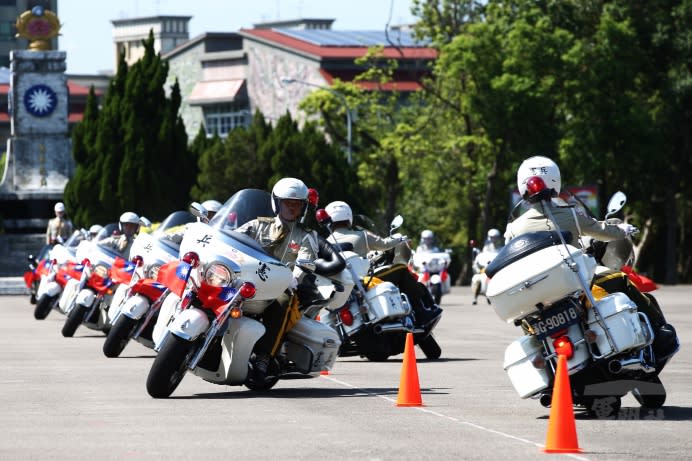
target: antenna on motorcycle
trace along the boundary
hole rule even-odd
[[[625,194],[620,191],[616,191],[610,199],[607,206],[607,212],[604,219],[608,219],[612,215],[616,213],[621,210],[624,206],[627,199]]]

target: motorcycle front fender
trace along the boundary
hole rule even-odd
[[[44,294],[52,298],[56,296],[61,292],[62,288],[57,282],[53,281],[46,281],[45,284],[43,280],[42,280],[39,286],[37,293],[37,299],[41,297]]]
[[[91,307],[94,302],[96,295],[91,289],[82,289],[78,294],[76,300],[76,304],[88,307]]]
[[[121,314],[135,320],[138,320],[144,316],[148,310],[150,306],[150,302],[146,297],[139,295],[134,295],[127,300],[122,307]]]
[[[170,333],[188,341],[193,341],[203,333],[209,329],[210,323],[206,313],[199,309],[193,308],[189,308],[177,315],[173,321],[167,328]]]

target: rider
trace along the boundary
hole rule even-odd
[[[216,200],[210,199],[201,203],[202,207],[204,207],[207,211],[207,220],[211,220],[213,216],[217,213],[222,206],[222,204]]]
[[[303,226],[300,221],[308,206],[308,188],[300,179],[287,177],[279,180],[274,186],[271,193],[272,209],[275,213],[275,217],[259,217],[242,225],[237,231],[248,235],[258,242],[267,252],[284,263],[294,270],[294,278],[290,288],[295,289],[298,284],[298,277],[302,271],[295,267],[297,259],[314,261],[320,259],[344,262],[334,249],[314,231]],[[288,291],[264,310],[262,318],[266,333],[256,342],[254,350],[255,354],[251,379],[261,382],[267,375],[270,362],[277,352],[281,344],[283,336],[289,328],[295,314],[296,305],[291,292]]]
[[[65,205],[61,202],[57,202],[54,207],[55,218],[49,220],[46,231],[46,245],[52,245],[64,242],[72,233],[73,226],[71,220],[65,217]]]
[[[128,211],[122,214],[119,219],[119,226],[120,234],[104,238],[98,242],[99,245],[113,249],[120,253],[125,260],[129,259],[129,255],[135,236],[139,231],[141,223],[140,217],[136,213]]]
[[[94,224],[89,228],[88,233],[88,240],[95,240],[95,239],[98,234],[103,228],[104,227],[98,224]]]
[[[435,236],[432,230],[426,229],[421,232],[421,240],[419,245],[416,249],[416,253],[431,252],[437,252],[441,251],[435,242]]]
[[[559,167],[549,158],[542,156],[533,156],[523,161],[517,172],[517,185],[522,199],[527,197],[527,182],[530,178],[538,176],[544,181],[548,189],[552,189],[552,198],[549,204],[549,209],[561,231],[569,231],[572,236],[572,241],[567,243],[576,243],[576,239],[583,235],[590,236],[602,241],[609,241],[622,239],[637,232],[637,228],[630,224],[612,224],[605,221],[599,221],[589,216],[581,209],[568,204],[558,196],[561,188],[561,179]],[[547,218],[547,214],[543,208],[543,201],[531,205],[529,210],[508,225],[504,237],[508,241],[520,234],[528,232],[547,230],[555,230],[554,225]]]
[[[328,204],[325,209],[332,222],[332,235],[327,239],[331,242],[339,244],[350,243],[353,247],[353,251],[363,257],[367,257],[367,252],[375,250],[384,251],[394,248],[403,243],[405,245],[408,240],[406,236],[391,237],[383,238],[366,230],[352,228],[353,224],[353,215],[352,210],[346,202],[336,201]],[[428,289],[418,281],[416,276],[409,271],[406,264],[393,264],[384,270],[375,274],[380,279],[394,283],[408,297],[414,311],[415,318],[420,325],[428,325],[442,313],[442,309],[436,305]]]
[[[493,252],[499,250],[504,244],[503,239],[502,241],[500,230],[493,228],[487,232],[487,237],[484,243],[482,250],[483,251]]]
[[[568,204],[558,197],[561,186],[560,168],[551,159],[541,156],[535,156],[524,160],[517,172],[517,186],[523,198],[527,198],[527,182],[531,177],[539,176],[552,191],[553,197],[549,203],[549,210],[562,231],[569,231],[573,237],[571,242],[574,243],[583,236],[588,236],[603,242],[625,239],[639,230],[635,226],[625,223],[616,224],[598,220],[589,216],[581,209]],[[638,310],[645,313],[651,322],[655,333],[654,349],[668,351],[671,336],[675,339],[674,328],[665,322],[663,314],[654,298],[642,294],[623,272],[611,269],[607,271],[598,271],[591,283],[606,293],[623,292],[638,306]],[[551,230],[556,230],[553,224],[548,218],[542,201],[531,205],[530,209],[507,226],[505,237],[508,241],[517,236],[529,232]],[[660,342],[666,342],[665,346],[661,346]]]

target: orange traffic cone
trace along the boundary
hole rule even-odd
[[[330,374],[329,370],[321,370],[320,373],[320,375],[328,375]]]
[[[398,396],[396,406],[423,406],[422,402],[419,383],[414,346],[412,333],[407,333],[405,346],[404,357],[401,372]]]
[[[559,354],[556,374],[551,403],[551,407],[548,430],[544,451],[548,453],[578,453],[583,451],[578,445],[571,389],[567,367],[567,359],[565,355]]]

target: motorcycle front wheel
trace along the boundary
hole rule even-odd
[[[440,305],[442,296],[442,289],[441,284],[437,283],[430,286],[430,290],[434,300],[437,305]]]
[[[103,352],[106,357],[118,357],[127,345],[137,324],[137,321],[125,315],[121,315],[110,329],[104,342],[103,348]]]
[[[188,363],[194,351],[194,343],[185,340],[170,333],[154,361],[148,375],[146,385],[147,391],[152,398],[167,398],[174,392],[186,374]]]
[[[38,300],[34,312],[34,316],[36,320],[42,320],[46,318],[52,309],[58,297],[57,295],[52,297],[44,293]]]
[[[69,313],[65,321],[64,325],[62,329],[62,335],[65,337],[72,337],[77,329],[81,324],[88,310],[88,307],[78,304],[77,303]]]

